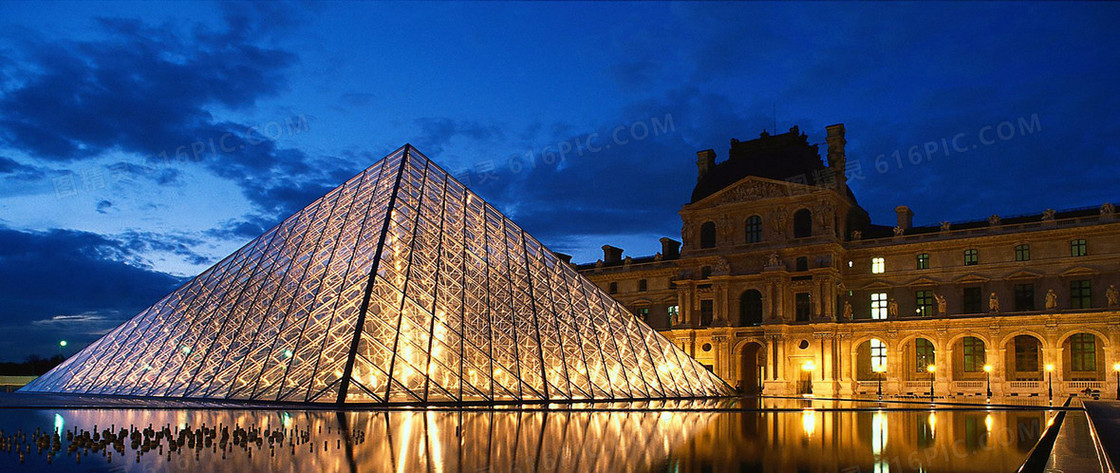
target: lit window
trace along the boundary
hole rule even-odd
[[[885,343],[878,339],[870,339],[870,354],[872,371],[875,372],[881,371],[885,369],[887,355],[886,352],[886,347]]]
[[[1076,280],[1070,282],[1070,288],[1071,308],[1076,309],[1086,309],[1092,307],[1091,286],[1090,280]]]
[[[640,279],[638,283],[638,291],[642,292],[647,291],[648,284],[646,279]]]
[[[704,327],[712,325],[714,312],[713,307],[713,299],[700,300],[700,325]]]
[[[1033,337],[1026,335],[1019,335],[1014,338],[1015,364],[1015,372],[1038,372],[1040,343]]]
[[[917,269],[920,270],[929,269],[929,253],[923,253],[916,256],[917,263]]]
[[[678,325],[679,321],[679,306],[675,305],[671,305],[667,307],[667,312],[669,320],[670,326]]]
[[[964,251],[964,265],[978,265],[978,250],[974,249],[968,249]]]
[[[1070,248],[1071,256],[1076,257],[1087,256],[1087,243],[1085,239],[1076,239],[1070,241]]]
[[[882,320],[887,318],[888,312],[888,308],[887,293],[871,293],[871,318],[877,320]]]
[[[848,267],[851,268],[853,267],[853,261],[849,260],[848,263]]]
[[[1015,261],[1030,261],[1030,244],[1022,244],[1015,246],[1014,250],[1015,254]]]
[[[872,258],[872,274],[879,274],[884,273],[885,269],[885,259],[881,257]]]
[[[920,290],[915,292],[916,310],[916,315],[921,316],[932,316],[934,313],[934,303],[933,292],[930,290]]]
[[[641,308],[637,309],[636,314],[643,322],[649,322],[649,309],[647,308]]]

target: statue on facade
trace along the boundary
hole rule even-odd
[[[988,219],[989,225],[992,226],[999,226],[1001,223],[1001,219],[999,215],[991,215]]]
[[[1042,216],[1042,220],[1045,221],[1052,221],[1054,220],[1056,215],[1056,211],[1053,209],[1047,209],[1043,212]]]
[[[845,300],[842,312],[842,320],[852,320],[852,307],[849,301]]]
[[[851,233],[851,240],[856,241],[861,240],[862,238],[862,232],[859,230],[852,230]]]
[[[1112,216],[1115,212],[1115,206],[1111,203],[1106,203],[1101,206],[1100,211],[1101,216]]]
[[[1120,290],[1117,289],[1115,285],[1110,285],[1106,292],[1106,299],[1107,307],[1116,307],[1120,306]]]
[[[938,294],[933,294],[937,305],[937,315],[945,315],[947,312],[947,301],[944,295]]]
[[[726,258],[721,257],[717,260],[713,266],[713,272],[719,274],[727,274],[731,271],[729,263]]]
[[[949,231],[952,224],[948,221],[942,221],[940,225],[940,231]]]
[[[888,304],[888,315],[890,318],[894,318],[898,317],[899,313],[899,305],[895,299],[891,298]]]
[[[989,312],[996,313],[1000,311],[1000,305],[998,296],[995,292],[991,292],[989,298]]]
[[[896,225],[893,229],[894,236],[901,236],[903,235],[905,230],[901,227]]]
[[[1045,307],[1047,310],[1054,309],[1058,308],[1058,297],[1053,289],[1049,289],[1045,297]]]
[[[782,262],[779,255],[776,253],[772,253],[769,257],[767,264],[767,267],[777,267],[782,266]]]

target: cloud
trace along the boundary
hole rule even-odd
[[[18,335],[0,340],[0,359],[21,359],[28,353],[50,354],[60,337],[68,337],[77,345],[91,342],[96,337],[81,330],[81,317],[103,317],[98,320],[88,319],[101,331],[105,325],[115,325],[150,305],[182,283],[184,279],[157,272],[136,264],[141,258],[128,246],[106,237],[86,232],[55,230],[44,232],[29,232],[0,227],[0,329]]]
[[[472,120],[462,120],[443,117],[428,117],[415,119],[416,125],[420,128],[420,132],[415,143],[434,155],[443,153],[444,149],[455,139],[459,137],[480,142],[487,142],[501,138],[504,134],[502,128],[496,125],[483,123]]]

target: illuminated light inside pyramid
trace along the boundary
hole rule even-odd
[[[495,209],[408,144],[320,198],[25,387],[23,391],[198,399],[227,399],[272,402],[390,404],[578,401],[721,396],[731,392],[725,383],[637,318]]]

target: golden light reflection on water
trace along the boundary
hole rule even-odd
[[[838,409],[821,401],[769,410],[709,410],[712,405],[673,405],[670,410],[631,409],[625,404],[607,406],[607,410],[419,410],[348,412],[306,411],[98,410],[53,410],[19,411],[20,425],[0,420],[4,435],[58,427],[65,433],[110,429],[168,428],[176,435],[144,452],[135,447],[70,448],[66,441],[52,455],[50,446],[36,448],[35,441],[18,450],[23,469],[68,471],[80,458],[81,469],[96,471],[366,471],[378,472],[579,471],[878,471],[1010,471],[1021,463],[1049,420],[1045,410],[937,410],[893,406],[862,409]],[[168,445],[184,430],[235,428],[260,431],[265,440],[234,444],[192,442],[174,449]],[[0,470],[19,470],[13,450],[0,455]]]

